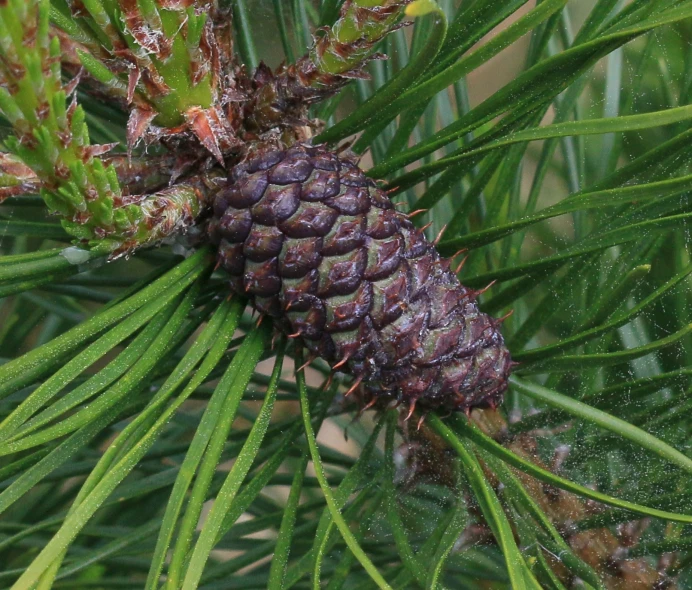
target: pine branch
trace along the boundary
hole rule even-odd
[[[192,224],[197,216],[204,198],[201,185],[192,183],[149,196],[129,197],[123,192],[115,167],[104,163],[99,157],[112,149],[114,145],[91,145],[84,111],[73,99],[68,107],[68,97],[74,90],[74,81],[67,86],[61,83],[60,43],[57,37],[49,37],[49,3],[44,0],[13,0],[0,6],[0,45],[5,58],[0,70],[0,110],[13,126],[16,136],[6,139],[7,148],[36,175],[31,186],[38,188],[49,209],[63,217],[63,225],[70,234],[94,250],[116,256],[161,239],[174,229],[179,230]],[[18,178],[13,179],[5,181],[17,185]],[[25,176],[29,173],[25,169],[19,172]]]
[[[413,0],[347,0],[342,7],[338,19],[331,28],[325,28],[322,35],[317,38],[310,52],[295,64],[282,68],[274,77],[266,67],[260,67],[254,80],[261,87],[253,98],[253,102],[248,108],[247,125],[261,131],[266,131],[281,122],[300,120],[307,121],[307,106],[333,96],[352,80],[368,78],[364,68],[370,60],[383,57],[373,54],[374,47],[388,34],[397,28],[397,24]]]

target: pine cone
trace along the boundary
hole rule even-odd
[[[353,374],[363,396],[370,401],[394,399],[419,408],[462,410],[498,403],[506,388],[511,362],[496,320],[480,312],[475,301],[477,292],[463,287],[424,235],[405,215],[395,210],[386,194],[365,176],[352,157],[335,154],[324,148],[300,144],[285,150],[260,148],[233,169],[228,186],[217,195],[209,231],[212,241],[219,246],[219,264],[230,274],[232,290],[251,297],[257,309],[273,317],[280,328],[288,334],[301,337],[308,349],[340,370]]]

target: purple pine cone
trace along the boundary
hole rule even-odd
[[[279,327],[289,335],[302,338],[309,351],[329,362],[334,368],[354,375],[361,397],[369,402],[395,400],[412,407],[467,411],[471,408],[499,404],[506,387],[512,361],[499,329],[499,322],[478,310],[475,291],[465,288],[421,231],[417,229],[405,215],[395,210],[387,195],[368,178],[351,157],[336,154],[320,146],[296,145],[285,151],[259,148],[233,169],[228,186],[217,195],[209,231],[212,241],[219,246],[219,264],[229,273],[233,291],[250,297],[257,309],[273,317]]]

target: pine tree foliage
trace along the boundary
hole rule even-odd
[[[0,0],[0,588],[80,588],[212,589],[253,588],[692,588],[692,381],[691,220],[692,0],[605,0],[287,0]],[[463,414],[392,404],[364,412],[349,376],[305,355],[301,340],[280,336],[269,316],[255,316],[245,296],[233,295],[206,234],[213,201],[236,166],[250,155],[306,142],[343,155],[346,141],[366,172],[448,258],[464,285],[477,292],[481,311],[504,319],[501,332],[516,365],[502,406]],[[516,73],[478,101],[473,84],[509,52],[522,62]]]

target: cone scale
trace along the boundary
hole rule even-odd
[[[387,195],[366,177],[353,158],[337,154],[324,147],[300,144],[284,150],[260,146],[231,171],[227,186],[218,193],[208,231],[211,241],[218,246],[218,262],[229,274],[232,291],[249,296],[258,310],[273,317],[282,332],[302,340],[308,349],[338,370],[355,376],[360,396],[365,402],[396,401],[413,408],[461,411],[498,404],[506,388],[511,362],[496,320],[478,310],[475,291],[465,288],[421,231],[405,215],[395,210]]]

